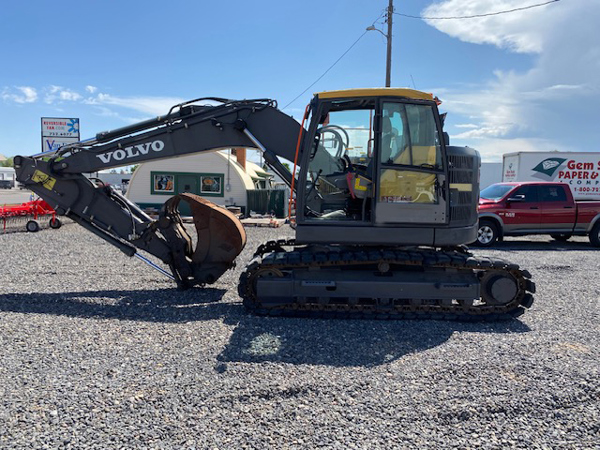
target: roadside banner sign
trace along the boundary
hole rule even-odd
[[[62,138],[42,137],[42,152],[53,151],[57,150],[64,145],[74,143],[79,141],[79,138]]]
[[[80,141],[80,123],[78,118],[59,118],[43,117],[41,118],[42,136],[42,152],[57,150],[59,148],[64,145]]]

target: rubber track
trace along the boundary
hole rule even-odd
[[[318,251],[308,248],[298,248],[286,252],[283,246],[294,245],[294,240],[268,241],[259,247],[254,258],[241,275],[238,290],[246,308],[252,313],[260,315],[323,318],[390,319],[420,319],[474,321],[487,321],[508,320],[523,315],[525,308],[532,306],[535,286],[528,271],[520,269],[518,265],[499,259],[476,257],[460,248],[453,250],[372,248],[345,250],[323,248]],[[512,302],[502,305],[489,305],[481,304],[472,306],[450,305],[380,305],[365,305],[309,303],[292,302],[271,308],[262,306],[254,291],[253,278],[257,272],[269,269],[284,271],[310,267],[332,268],[337,267],[365,266],[374,271],[381,262],[398,265],[437,269],[444,268],[453,270],[490,271],[509,273],[517,280],[518,292]]]

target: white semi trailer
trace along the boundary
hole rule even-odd
[[[596,201],[600,200],[600,152],[517,152],[503,155],[503,163],[502,178],[503,182],[543,181],[560,182],[570,185],[575,200],[591,200]]]

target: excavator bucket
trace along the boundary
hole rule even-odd
[[[246,244],[246,234],[242,224],[231,212],[199,196],[188,193],[182,193],[171,198],[164,204],[162,213],[171,223],[169,234],[174,235],[178,242],[184,242],[183,252],[186,258],[176,257],[171,267],[178,282],[183,287],[188,287],[195,284],[210,284],[217,280],[224,272],[234,266],[234,261]],[[191,239],[182,223],[178,207],[182,200],[189,205],[197,234],[197,242],[195,250]]]

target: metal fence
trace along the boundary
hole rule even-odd
[[[256,189],[256,190],[247,190],[247,209],[246,214],[250,214],[250,212],[261,214],[274,214],[275,217],[282,218],[287,216],[287,205],[289,198],[289,189]]]

